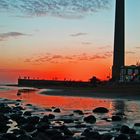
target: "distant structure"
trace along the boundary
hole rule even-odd
[[[124,83],[128,83],[132,82],[135,83],[139,83],[140,81],[140,66],[132,65],[130,66],[125,66],[121,67],[120,76],[120,82]]]
[[[125,50],[125,0],[116,0],[116,9],[115,22],[115,26],[114,43],[114,53],[113,58],[112,75],[112,80],[117,81],[120,79],[120,71],[122,66],[123,68],[125,61],[125,54],[124,56]]]
[[[57,86],[62,87],[88,87],[92,85],[88,82],[76,81],[57,80],[56,79],[54,80],[46,80],[34,79],[26,77],[22,78],[20,76],[20,79],[18,79],[18,86],[22,86],[35,87],[47,87],[45,86],[52,87],[59,87]]]

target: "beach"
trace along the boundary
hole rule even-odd
[[[58,139],[63,140],[89,140],[93,139],[100,140],[112,140],[116,138],[123,140],[128,139],[132,140],[137,138],[139,140],[140,136],[139,126],[140,108],[140,103],[138,100],[118,99],[113,99],[109,98],[107,99],[104,95],[102,99],[98,97],[94,98],[89,96],[91,93],[87,96],[80,97],[78,94],[84,94],[85,91],[82,93],[79,91],[76,96],[69,96],[64,92],[62,92],[62,89],[33,89],[26,87],[1,87],[0,94],[0,104],[2,119],[7,120],[1,123],[4,129],[1,128],[1,132],[0,136],[2,139],[6,138],[9,140],[13,137],[15,139],[19,139],[48,140],[54,140]],[[47,95],[48,91],[54,94],[62,93],[57,96],[48,94]],[[17,95],[20,91],[21,95]],[[70,93],[74,92],[71,89]]]

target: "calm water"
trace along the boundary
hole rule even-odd
[[[55,96],[45,95],[39,94],[40,90],[38,90],[30,92],[21,92],[21,96],[17,96],[17,91],[22,88],[15,87],[11,87],[1,86],[0,89],[0,98],[3,98],[15,100],[19,99],[24,101],[25,104],[29,103],[41,108],[46,109],[44,108],[57,107],[61,108],[62,112],[61,115],[66,115],[72,113],[73,111],[74,110],[79,109],[84,111],[85,115],[92,114],[92,110],[97,107],[105,107],[109,109],[109,113],[103,115],[97,114],[93,114],[98,118],[103,118],[106,117],[110,119],[112,115],[116,113],[117,112],[121,112],[125,114],[125,118],[121,123],[129,125],[132,128],[135,122],[140,122],[139,117],[140,119],[140,101],[127,100],[103,99],[92,98],[82,97],[73,97]],[[118,125],[120,125],[120,123],[115,122],[110,122],[102,121],[101,120],[99,121],[97,121],[96,126],[100,127],[104,127],[106,128]]]

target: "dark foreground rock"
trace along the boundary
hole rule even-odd
[[[115,139],[113,140],[129,140],[127,136],[124,134],[120,134],[119,136],[115,137]]]
[[[116,115],[117,116],[112,116],[111,120],[112,118],[112,121],[122,121],[122,118],[121,117]]]
[[[56,108],[56,110],[55,108],[53,112],[60,113],[62,111],[58,108]]]
[[[96,108],[92,111],[95,113],[108,113],[110,111],[106,108],[102,107],[97,107],[99,108]]]
[[[96,118],[92,115],[90,115],[84,118],[84,120],[85,122],[90,123],[95,123],[96,122]]]
[[[79,114],[79,115],[83,115],[84,114],[82,110],[75,110],[72,112]]]
[[[128,127],[129,126],[123,125],[120,130],[121,133],[125,134],[129,134],[130,130],[130,128]]]

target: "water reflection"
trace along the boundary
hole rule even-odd
[[[102,99],[81,97],[73,97],[55,96],[49,96],[37,93],[40,91],[38,90],[24,90],[16,87],[16,88],[11,87],[13,88],[7,87],[11,90],[0,90],[0,98],[14,99],[15,100],[19,99],[25,101],[25,103],[30,104],[36,105],[40,107],[46,108],[53,107],[51,106],[59,107],[63,110],[68,112],[74,110],[79,109],[84,111],[85,113],[88,112],[92,113],[92,110],[97,107],[105,107],[109,109],[110,110],[108,114],[106,114],[106,117],[110,117],[115,114],[119,112],[126,115],[127,120],[124,122],[130,124],[134,124],[134,122],[138,122],[140,117],[140,101],[121,100]]]
[[[126,114],[125,113],[125,108],[126,108],[124,100],[118,100],[114,101],[112,105],[113,105],[113,109],[115,114],[118,113]]]

